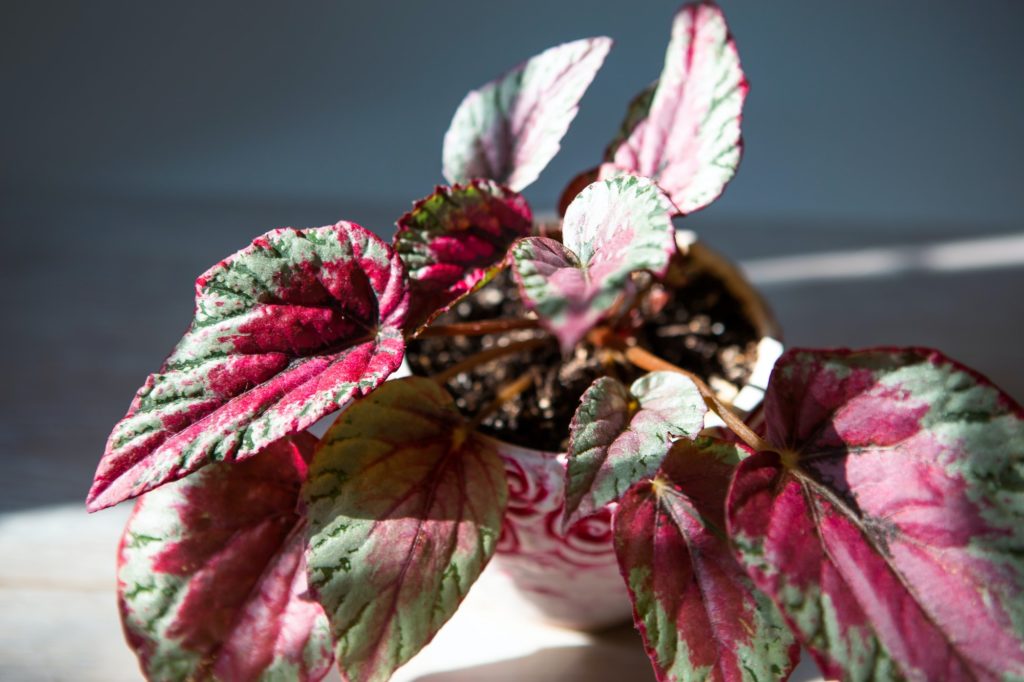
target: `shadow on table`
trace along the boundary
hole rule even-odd
[[[589,645],[546,648],[529,655],[455,670],[433,673],[417,677],[415,682],[511,682],[573,682],[577,680],[592,682],[653,682],[655,678],[636,631],[630,626],[622,626],[594,635],[594,642]],[[805,652],[800,664],[790,678],[791,682],[810,682],[822,679],[816,667]]]

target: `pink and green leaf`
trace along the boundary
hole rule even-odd
[[[643,91],[631,104],[619,136],[608,149],[601,177],[609,177],[622,170],[653,178],[669,196],[681,214],[688,214],[709,204],[717,198],[736,172],[742,154],[741,123],[743,106],[749,87],[741,67],[738,53],[721,10],[711,2],[683,6],[675,19],[662,73],[654,88]]]
[[[336,225],[302,230],[288,228],[271,231],[197,279],[195,317],[189,329],[156,374],[150,375],[135,397],[126,416],[113,428],[86,503],[91,511],[107,507],[188,474],[212,462],[244,460],[280,438],[302,430],[357,397],[371,391],[400,366],[405,348],[402,330],[409,301],[403,265],[387,244],[357,224],[342,222]]]
[[[540,173],[557,153],[562,139],[576,115],[580,101],[599,70],[612,45],[611,38],[599,37],[579,40],[554,47],[533,57],[501,77],[468,94],[458,108],[443,141],[443,173],[450,183],[465,183],[475,178],[491,179],[520,191],[535,181]]]
[[[1024,677],[1024,568],[1019,549],[1024,546],[1024,413],[1014,401],[983,378],[934,351],[919,349],[877,349],[864,351],[790,351],[777,363],[765,400],[767,437],[782,453],[764,452],[745,460],[738,469],[728,500],[729,531],[754,582],[775,600],[827,676],[855,679],[904,677],[910,679],[982,680]]]
[[[124,630],[148,680],[243,680],[266,679],[319,680],[329,672],[333,659],[329,625],[321,606],[308,595],[304,557],[304,521],[297,510],[299,492],[316,439],[304,433],[275,442],[246,462],[215,464],[139,499],[121,541],[118,566],[118,596]]]
[[[623,497],[613,517],[615,551],[634,606],[634,617],[659,682],[759,680],[768,681],[787,679],[798,659],[798,647],[773,603],[756,590],[733,555],[724,533],[724,502],[730,476],[737,462],[748,454],[744,446],[703,438],[695,443],[683,440],[674,446],[657,478],[636,483]]]
[[[613,310],[627,290],[634,272],[646,270],[660,276],[664,273],[676,248],[668,201],[652,181],[632,175],[625,175],[591,184],[569,205],[563,223],[563,243],[544,237],[532,237],[520,240],[511,248],[513,268],[524,302],[538,313],[543,323],[557,336],[564,351],[568,351]]]
[[[399,219],[393,247],[404,263],[409,278],[410,300],[407,328],[414,330],[428,323],[461,298],[489,281],[504,264],[509,246],[517,239],[529,235],[532,228],[532,212],[523,197],[491,181],[474,180],[465,185],[438,186],[433,194],[416,202],[412,210]]]
[[[308,555],[310,580],[329,617],[342,673],[353,680],[383,681],[427,644],[453,613],[495,550],[507,497],[504,466],[492,446],[469,429],[447,392],[429,379],[412,378],[389,382],[345,411],[321,440],[304,493],[311,525]]]
[[[676,372],[652,372],[635,381],[628,389],[613,377],[600,377],[585,392],[570,425],[570,439],[566,477],[565,517],[567,524],[591,514],[607,504],[617,500],[635,483],[654,476],[675,442],[681,438],[694,439],[702,429],[707,408],[697,388],[689,378]]]

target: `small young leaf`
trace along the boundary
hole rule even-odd
[[[356,681],[385,680],[425,645],[453,613],[493,553],[500,533],[507,492],[503,463],[491,446],[468,428],[447,392],[429,379],[413,378],[389,382],[345,411],[322,439],[304,492],[311,524],[309,559],[310,580],[329,617],[343,674]]]
[[[119,605],[126,636],[149,680],[242,680],[265,679],[319,680],[329,672],[333,657],[328,621],[320,605],[308,596],[304,558],[304,522],[296,510],[299,492],[316,439],[304,432],[276,442],[246,462],[213,464],[185,479],[156,490],[140,498],[126,528],[119,551],[118,576]]]
[[[611,38],[599,37],[575,41],[551,48],[521,64],[505,75],[468,94],[457,110],[443,141],[443,173],[450,183],[464,183],[475,178],[485,178],[497,181],[519,191],[531,184],[559,150],[561,140],[577,113],[580,100],[600,68],[612,45]]]
[[[190,328],[156,374],[150,375],[135,397],[126,416],[113,429],[86,503],[90,512],[109,506],[186,475],[211,462],[245,459],[279,438],[303,429],[356,397],[372,390],[400,365],[405,348],[401,331],[409,301],[402,264],[386,243],[358,225],[342,222],[332,226],[302,230],[288,228],[271,231],[197,279],[195,316]]]
[[[778,360],[765,399],[767,438],[783,453],[765,452],[745,460],[738,468],[728,499],[728,529],[754,582],[776,601],[827,677],[854,679],[994,680],[1024,677],[1024,484],[1024,427],[1021,407],[983,378],[933,351],[921,349],[877,349],[864,351],[791,351]]]
[[[529,235],[532,228],[532,212],[523,197],[491,181],[475,180],[465,185],[438,186],[433,194],[417,202],[411,211],[399,219],[393,248],[403,261],[409,276],[410,300],[407,328],[414,330],[428,323],[462,297],[484,284],[503,266],[509,246],[517,239]]]
[[[669,196],[681,214],[688,214],[709,204],[720,195],[738,167],[742,150],[740,124],[743,106],[749,87],[740,65],[738,53],[720,9],[710,2],[684,6],[675,18],[663,70],[656,87],[644,90],[631,103],[619,137],[608,149],[601,177],[609,177],[622,170],[653,178]]]
[[[568,207],[563,224],[563,245],[549,238],[533,237],[520,240],[512,248],[513,268],[524,302],[539,314],[543,323],[557,336],[564,351],[568,352],[598,322],[613,308],[625,291],[633,271],[648,270],[659,276],[663,274],[676,247],[668,202],[658,188],[647,179],[627,175],[594,183],[584,189]]]
[[[612,377],[600,377],[585,392],[570,425],[570,440],[566,484],[565,519],[569,523],[593,513],[605,505],[618,499],[628,488],[642,479],[654,476],[675,441],[681,438],[695,439],[702,428],[707,408],[697,388],[690,379],[676,372],[652,372],[635,381],[629,389]]]
[[[788,678],[798,659],[799,649],[774,605],[754,588],[733,556],[724,534],[724,499],[734,465],[747,454],[744,446],[703,438],[695,444],[683,440],[673,448],[656,480],[638,483],[624,495],[613,517],[615,550],[634,605],[634,617],[659,682],[681,682],[687,680],[782,680]]]

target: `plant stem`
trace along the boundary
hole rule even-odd
[[[498,319],[460,322],[444,325],[434,325],[423,330],[419,333],[419,338],[445,336],[476,336],[500,332],[525,329],[535,329],[539,327],[538,320],[530,318],[500,318]]]
[[[443,385],[458,375],[484,363],[506,355],[525,352],[550,343],[553,337],[544,337],[527,339],[515,342],[502,346],[496,346],[486,349],[455,364],[445,370],[434,375],[432,379],[439,384]]]
[[[499,409],[507,402],[515,398],[525,390],[531,386],[533,382],[533,375],[527,372],[512,381],[507,383],[500,387],[491,402],[478,412],[470,424],[470,428],[474,430],[489,416]]]
[[[722,403],[709,386],[697,375],[673,364],[637,346],[625,348],[624,355],[633,364],[642,369],[649,371],[672,371],[685,375],[694,382],[707,406],[721,418],[729,429],[745,443],[756,451],[775,451],[774,447],[758,435],[737,415],[728,407]]]

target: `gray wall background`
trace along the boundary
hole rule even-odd
[[[30,192],[203,199],[216,198],[333,202],[342,213],[346,202],[381,204],[400,211],[440,180],[440,144],[451,115],[464,93],[546,46],[589,35],[608,34],[618,42],[587,98],[560,155],[529,194],[539,208],[550,207],[567,179],[596,159],[621,118],[627,99],[658,74],[676,1],[524,0],[503,3],[456,0],[349,2],[78,2],[5,0],[0,21],[0,157],[5,200]],[[1017,222],[1024,211],[1022,176],[1024,81],[1024,3],[1009,0],[820,2],[809,0],[723,1],[753,88],[746,112],[747,153],[739,176],[713,211],[720,217],[813,217],[827,230],[830,218],[987,223]]]

